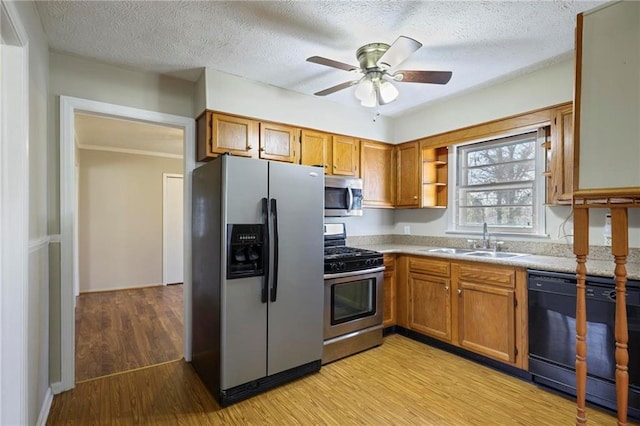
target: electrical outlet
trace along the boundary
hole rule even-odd
[[[404,234],[406,235],[410,235],[410,226],[404,226]]]

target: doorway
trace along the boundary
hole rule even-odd
[[[183,179],[183,130],[173,127],[84,113],[75,113],[75,135],[77,148],[78,254],[79,295],[76,307],[76,382],[175,360],[182,357],[182,312],[176,312],[183,304],[182,285],[170,289],[160,287],[164,283],[165,259],[179,259],[179,272],[174,264],[174,283],[182,284],[183,230]],[[165,233],[167,221],[170,225],[172,240]],[[166,200],[167,188],[174,198]],[[165,184],[168,176],[172,177],[168,189]]]
[[[78,219],[75,191],[76,176],[75,167],[77,154],[75,144],[75,121],[77,113],[91,114],[112,119],[119,119],[136,122],[162,125],[183,129],[183,173],[188,177],[195,166],[195,122],[192,118],[184,117],[70,97],[61,96],[60,108],[61,126],[61,218],[61,307],[61,384],[55,389],[59,392],[73,388],[75,381],[75,323],[74,306],[75,302],[74,283],[75,271],[78,265],[78,247],[75,229],[75,224]],[[191,262],[190,243],[190,234],[184,231],[184,294],[181,312],[183,320],[183,353],[186,360],[190,360],[191,333],[190,312],[190,266]],[[184,181],[183,207],[184,211],[184,230],[190,230],[190,182],[188,178]],[[119,150],[131,150],[131,148],[119,146]]]

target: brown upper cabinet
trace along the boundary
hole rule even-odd
[[[421,177],[420,156],[420,148],[418,142],[409,142],[397,146],[397,174],[396,207],[420,207],[420,185]]]
[[[298,151],[297,146],[300,133],[300,129],[274,123],[260,122],[260,139],[259,158],[264,159],[295,163],[297,160]]]
[[[359,140],[351,137],[338,135],[332,135],[332,174],[334,175],[353,176],[358,177],[360,176],[359,167],[360,159]]]
[[[304,165],[318,166],[323,165],[326,174],[331,174],[331,164],[329,164],[331,147],[331,137],[329,134],[312,130],[302,129],[301,136],[300,163]]]
[[[253,120],[244,118],[219,114],[211,111],[206,111],[197,118],[197,161],[207,161],[223,153],[229,153],[236,155],[250,157],[257,157],[259,133],[259,123]]]
[[[396,177],[395,150],[393,145],[382,143],[363,140],[361,143],[361,172],[363,183],[364,206],[373,207],[393,208],[395,203],[395,196],[396,188],[395,181]]]
[[[448,147],[443,147],[431,148],[427,147],[421,149],[422,161],[422,178],[421,207],[432,207],[443,208],[447,207],[448,195]]]
[[[552,118],[551,129],[550,163],[548,167],[550,174],[549,185],[547,189],[548,195],[548,202],[554,204],[570,204],[572,201],[573,189],[574,159],[573,126],[573,105],[569,104],[556,109],[554,117]]]
[[[197,130],[197,161],[208,161],[224,153],[241,156],[289,162],[297,162],[299,153],[298,142],[300,130],[294,127],[274,123],[262,122],[248,118],[218,113],[207,110],[196,119]]]

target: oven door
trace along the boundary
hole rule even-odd
[[[367,328],[382,324],[383,288],[383,276],[384,266],[367,270],[325,275],[324,326],[324,339],[328,339]]]

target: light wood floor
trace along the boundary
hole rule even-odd
[[[193,425],[224,424],[314,425],[321,424],[344,425],[571,425],[575,423],[575,402],[538,388],[531,384],[398,335],[385,337],[383,346],[323,366],[319,372],[223,409],[218,406],[187,362],[179,361],[90,381],[79,384],[71,391],[55,396],[47,424],[51,425],[120,424],[140,424]],[[615,425],[615,416],[588,408],[589,425]]]
[[[183,285],[171,285],[105,292],[81,294],[78,299],[75,322],[76,326],[76,382],[183,358]]]

